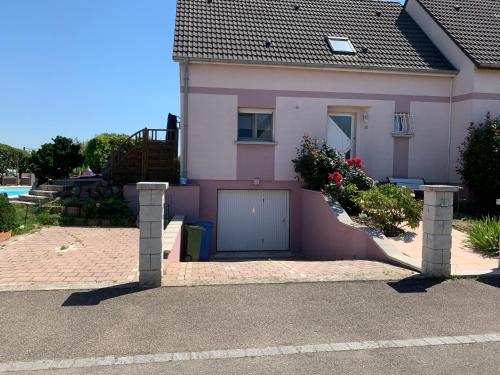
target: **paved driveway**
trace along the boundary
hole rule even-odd
[[[496,274],[500,274],[500,270],[498,267],[499,258],[486,257],[470,248],[466,242],[467,238],[466,234],[453,228],[452,233],[451,265],[452,275],[462,276]],[[423,229],[422,223],[417,229],[413,230],[409,229],[405,234],[396,238],[390,238],[394,245],[402,252],[409,256],[421,261],[422,257]]]
[[[73,227],[50,227],[29,235],[18,236],[0,244],[0,290],[33,289],[91,289],[138,282],[138,241],[139,231],[135,228],[95,228]],[[323,261],[291,260],[240,261],[218,262],[180,263],[169,265],[166,269],[164,280],[165,286],[180,286],[304,282],[361,280],[393,280],[406,278],[416,273],[388,264],[366,260],[322,262]]]
[[[0,288],[13,287],[27,288],[31,286],[53,288],[78,288],[82,287],[89,288],[111,284],[122,284],[137,281],[138,247],[139,230],[134,228],[103,228],[61,227],[53,226],[28,235],[16,236],[7,241],[0,243]]]

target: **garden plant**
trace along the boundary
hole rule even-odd
[[[465,141],[460,148],[460,155],[459,166],[457,170],[462,177],[464,183],[468,185],[474,195],[474,208],[481,213],[493,212],[497,210],[496,199],[500,199],[500,118],[488,114],[484,123],[477,126],[473,124],[469,127],[468,134]]]
[[[384,234],[391,237],[396,236],[403,232],[402,226],[406,224],[412,229],[417,228],[422,218],[422,203],[415,199],[411,190],[393,185],[389,184],[384,184],[373,187],[372,189],[360,193],[357,201],[363,213],[367,215],[377,228],[382,230]]]
[[[15,208],[13,204],[11,204],[6,196],[0,193],[0,232],[9,232],[16,229],[19,225],[19,219]]]
[[[305,187],[312,190],[320,190],[330,198],[337,200],[349,214],[358,214],[360,210],[356,199],[360,191],[368,190],[374,186],[374,180],[366,175],[361,158],[355,158],[346,160],[344,156],[329,146],[324,142],[313,139],[306,135],[303,139],[300,147],[297,152],[297,157],[292,161],[294,165],[295,171],[300,178],[305,183]]]
[[[121,134],[104,133],[96,136],[87,142],[84,148],[83,154],[84,158],[84,162],[94,173],[99,174],[103,172],[110,157],[113,150],[117,150],[128,144],[129,140],[127,135]]]
[[[500,223],[500,217],[487,216],[474,222],[468,233],[468,242],[471,247],[480,251],[489,256],[499,256]]]

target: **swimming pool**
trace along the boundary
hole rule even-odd
[[[19,195],[28,194],[31,189],[31,187],[26,187],[13,186],[9,187],[0,187],[0,194],[7,193],[8,198],[15,198],[19,196]]]

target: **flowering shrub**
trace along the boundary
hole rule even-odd
[[[460,155],[459,166],[456,171],[462,176],[463,182],[468,185],[474,194],[476,205],[482,211],[493,211],[496,207],[496,199],[500,198],[500,119],[488,114],[485,123],[476,126],[473,124],[469,127],[468,134],[465,141],[460,148]]]
[[[356,158],[345,160],[344,156],[339,153],[330,147],[324,142],[320,142],[311,138],[308,136],[304,136],[301,146],[297,153],[297,158],[293,160],[295,170],[298,175],[304,182],[307,188],[315,190],[320,190],[329,197],[338,200],[341,205],[351,214],[356,214],[360,212],[359,207],[356,202],[358,191],[369,190],[374,184],[374,180],[367,176],[363,168],[362,159]]]
[[[347,161],[348,165],[351,166],[355,166],[356,168],[363,169],[362,159],[358,158],[352,158],[348,160]]]
[[[313,190],[319,190],[325,187],[328,182],[328,178],[329,174],[336,170],[341,162],[341,158],[339,154],[325,143],[322,143],[306,135],[303,138],[301,145],[297,152],[297,157],[293,161],[295,171],[300,179],[304,182],[306,188]]]

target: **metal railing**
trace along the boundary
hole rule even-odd
[[[415,134],[415,115],[410,113],[395,113],[394,118],[394,124],[393,135],[409,136]]]

